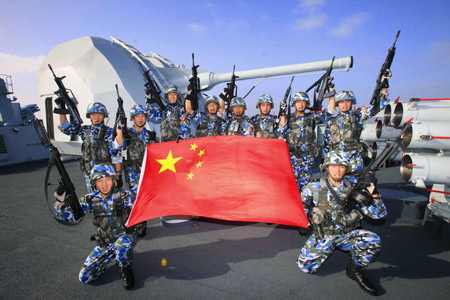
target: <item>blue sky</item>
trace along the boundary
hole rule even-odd
[[[354,56],[354,67],[348,72],[334,72],[336,90],[349,89],[354,90],[359,105],[367,104],[374,89],[376,77],[398,30],[402,30],[397,45],[397,52],[393,63],[390,96],[394,100],[399,96],[405,100],[412,97],[435,98],[450,97],[450,16],[450,1],[403,1],[350,1],[313,0],[291,1],[86,1],[16,1],[0,1],[0,10],[2,17],[0,32],[0,73],[13,75],[14,91],[22,105],[38,102],[37,71],[43,59],[54,47],[63,42],[89,35],[109,39],[110,35],[125,41],[144,53],[155,52],[178,64],[191,65],[191,52],[195,53],[196,61],[200,68],[217,73],[230,72],[234,63],[237,70],[242,70],[331,59],[349,56]],[[263,93],[269,93],[274,97],[276,104],[275,114],[289,82],[289,77],[263,81],[247,99],[250,115],[256,113],[255,105],[257,97]],[[293,86],[294,91],[304,90],[317,79],[317,76],[296,77]],[[239,94],[244,95],[257,80],[238,81]],[[211,93],[218,93],[223,86],[217,86]]]

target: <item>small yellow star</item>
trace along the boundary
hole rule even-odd
[[[166,170],[170,170],[176,173],[175,166],[174,166],[182,157],[173,158],[173,156],[171,150],[170,150],[168,155],[166,159],[156,159],[156,161],[162,165],[161,169],[159,170],[158,174]]]
[[[197,155],[200,157],[205,154],[205,150],[200,150],[200,151]]]
[[[192,180],[194,175],[192,172],[188,174],[187,173],[187,178],[188,180]]]
[[[196,146],[196,143],[194,143],[193,145],[192,143],[190,150],[191,150],[195,151],[197,147],[198,148],[197,144]]]
[[[203,162],[201,161],[199,161],[196,165],[197,168],[201,167]]]

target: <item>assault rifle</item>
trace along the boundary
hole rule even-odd
[[[406,122],[399,134],[391,144],[383,150],[377,158],[372,159],[371,163],[367,167],[363,169],[358,178],[357,182],[351,191],[343,201],[343,206],[347,213],[353,208],[353,204],[358,203],[364,205],[369,205],[372,203],[373,199],[371,195],[367,190],[368,182],[365,182],[365,178],[368,176],[374,177],[374,172],[381,168],[385,162],[397,148],[401,143],[403,139],[403,135],[412,125],[412,118]]]
[[[192,53],[192,69],[191,67],[192,72],[192,76],[189,80],[189,87],[191,90],[191,94],[190,98],[193,110],[196,111],[198,110],[198,94],[200,91],[200,80],[197,75],[197,70],[199,66],[200,65],[195,65],[194,60],[194,53]]]
[[[78,130],[83,122],[80,116],[79,112],[77,108],[77,102],[75,98],[72,93],[73,99],[69,96],[68,91],[64,85],[62,81],[66,76],[58,77],[55,74],[50,64],[48,66],[52,73],[59,89],[53,93],[59,97],[55,99],[55,103],[62,108],[55,108],[53,113],[60,114],[70,114],[70,121]]]
[[[237,87],[235,83],[236,79],[240,77],[235,75],[235,65],[233,65],[233,70],[230,83],[227,83],[227,88],[225,88],[226,96],[223,96],[223,94],[220,94],[220,98],[224,100],[225,101],[227,105],[226,112],[226,117],[229,118],[231,117],[232,113],[230,105],[233,98],[237,97]]]
[[[120,96],[117,83],[115,85],[117,94],[117,98],[118,108],[116,114],[116,118],[113,130],[113,136],[116,137],[117,135],[117,127],[120,120],[123,125],[122,129],[121,127],[123,138],[124,139],[125,139],[127,143],[127,145],[130,145],[130,138],[128,132],[127,125],[127,121],[126,114],[123,108],[123,100]]]
[[[282,115],[286,115],[286,118],[287,126],[289,126],[290,112],[291,111],[290,106],[290,101],[288,101],[289,96],[291,92],[291,87],[295,76],[292,76],[290,83],[286,91],[283,99],[281,103],[280,104],[280,108],[276,122],[276,127],[278,128],[280,124],[281,118]],[[287,114],[286,111],[286,110],[288,110]],[[284,109],[283,107],[284,105]]]
[[[335,95],[335,92],[330,92],[330,87],[334,87],[332,80],[335,78],[330,76],[333,68],[333,63],[335,59],[335,56],[333,56],[331,64],[327,69],[324,75],[323,75],[304,92],[308,93],[312,88],[316,87],[314,91],[314,97],[313,106],[308,109],[314,111],[322,109],[322,103],[324,98],[327,98]]]
[[[380,95],[381,89],[388,86],[388,80],[386,79],[382,80],[383,75],[388,75],[388,69],[390,69],[393,60],[395,55],[396,49],[396,43],[400,33],[399,29],[396,36],[392,47],[388,51],[386,59],[381,68],[376,81],[376,84],[370,103],[373,107],[373,115],[377,114],[380,110]]]
[[[45,178],[44,188],[46,197],[48,203],[48,186],[50,171],[55,164],[60,176],[59,182],[56,191],[60,197],[65,191],[66,193],[64,203],[72,208],[75,220],[80,219],[84,214],[83,209],[82,209],[77,196],[75,192],[75,188],[65,168],[60,155],[59,151],[51,142],[47,132],[44,127],[42,119],[36,119],[32,121],[38,136],[44,148],[49,148],[51,154],[47,171]],[[57,221],[61,223],[66,224],[67,223],[57,219]]]
[[[146,95],[150,96],[149,97],[148,99],[149,103],[156,103],[159,107],[161,111],[165,111],[165,106],[162,99],[161,98],[160,93],[161,95],[161,91],[156,83],[151,78],[149,74],[150,70],[145,70],[142,65],[143,64],[139,63],[144,75],[146,82],[144,85],[146,88]]]

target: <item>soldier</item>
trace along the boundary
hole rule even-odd
[[[278,130],[276,122],[277,117],[275,115],[271,115],[270,113],[274,106],[273,100],[271,96],[267,94],[262,94],[258,99],[257,103],[256,108],[260,110],[260,114],[255,115],[250,119],[255,128],[255,137],[274,138],[279,138],[281,131]]]
[[[249,117],[247,117],[244,113],[246,109],[246,103],[242,97],[235,97],[230,101],[230,106],[232,110],[232,116],[226,120],[226,127],[224,133],[226,135],[254,136],[254,127]],[[221,107],[225,107],[225,102],[222,98],[220,102]]]
[[[336,247],[341,250],[350,252],[351,259],[346,270],[347,276],[356,281],[364,291],[372,295],[377,295],[377,290],[365,276],[362,272],[363,268],[373,261],[381,249],[381,239],[376,233],[361,229],[362,213],[374,219],[379,219],[386,216],[386,209],[378,194],[374,185],[370,185],[367,196],[374,199],[368,198],[370,205],[364,205],[356,202],[351,210],[346,209],[348,204],[341,203],[352,189],[353,184],[345,175],[349,168],[348,153],[337,150],[331,150],[325,160],[325,165],[329,175],[320,179],[320,181],[311,182],[303,189],[302,198],[304,207],[310,222],[312,233],[301,250],[297,263],[298,267],[305,273],[315,273]]]
[[[169,85],[166,90],[164,96],[168,100],[168,104],[163,112],[159,107],[156,108],[152,107],[148,100],[146,107],[149,118],[154,121],[162,121],[161,126],[161,137],[163,142],[171,141],[175,141],[179,139],[186,139],[190,138],[190,131],[191,121],[185,112],[185,108],[181,104],[181,95],[176,85]]]
[[[374,107],[370,106],[368,110],[366,105],[352,112],[352,105],[356,105],[356,99],[353,91],[341,91],[336,96],[336,102],[340,110],[337,116],[327,121],[327,125],[325,131],[324,154],[331,150],[338,149],[348,152],[350,157],[350,174],[363,167],[363,156],[367,152],[364,143],[360,142],[360,135],[365,121],[373,116]],[[380,110],[383,110],[389,104],[388,95],[388,85],[381,90],[380,105]],[[382,77],[382,81],[391,77],[392,73],[388,70],[388,75]]]
[[[137,238],[134,232],[134,227],[126,228],[125,224],[131,211],[135,197],[133,192],[121,190],[116,186],[118,178],[114,169],[111,165],[102,164],[93,166],[91,173],[91,178],[97,190],[81,198],[80,203],[84,212],[88,212],[92,213],[94,217],[93,221],[97,229],[96,239],[98,244],[87,257],[79,274],[79,280],[83,283],[89,283],[95,280],[101,276],[107,267],[111,259],[114,257],[118,265],[124,288],[128,290],[133,287],[135,280],[133,271],[131,267],[133,255],[133,249],[137,242]],[[75,221],[71,207],[64,204],[65,192],[60,196],[55,192],[54,194],[57,200],[55,204],[56,214],[56,218],[69,222]]]
[[[323,123],[330,119],[335,113],[334,98],[330,98],[328,109],[325,111],[317,111],[305,112],[306,108],[310,106],[310,101],[308,95],[304,92],[296,92],[292,99],[292,106],[295,107],[295,113],[291,115],[287,121],[286,115],[282,115],[280,121],[281,131],[287,140],[291,156],[291,160],[300,192],[310,180],[315,163],[315,159],[320,153],[320,146],[315,142],[316,138],[315,128],[317,124]],[[334,92],[334,88],[330,86],[330,92]]]
[[[226,125],[226,123],[224,119],[218,116],[218,112],[223,113],[224,108],[220,106],[220,102],[216,96],[208,96],[205,100],[205,104],[204,108],[207,113],[208,114],[197,111],[193,111],[191,101],[187,96],[185,103],[187,112],[193,120],[197,123],[196,136],[197,137],[212,136],[223,135]],[[186,92],[190,94],[190,91]]]
[[[108,113],[106,107],[102,104],[98,102],[93,102],[88,105],[86,117],[91,119],[92,124],[82,126],[78,129],[67,121],[67,118],[65,114],[60,114],[60,123],[58,127],[60,131],[67,135],[71,135],[76,134],[80,136],[83,142],[82,145],[82,157],[80,161],[80,169],[84,172],[85,176],[88,193],[92,193],[95,189],[90,178],[90,173],[94,164],[113,164],[115,168],[118,179],[117,183],[119,187],[123,186],[121,173],[122,169],[122,164],[121,151],[114,146],[113,141],[113,130],[104,124],[104,119],[108,117]]]

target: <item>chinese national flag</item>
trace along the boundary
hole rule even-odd
[[[172,215],[184,215],[201,216],[225,220],[273,223],[306,227],[308,223],[303,207],[291,165],[289,152],[286,142],[280,139],[273,139],[233,136],[216,136],[161,143],[151,144],[147,146],[137,198],[127,224],[129,226],[157,217]]]

